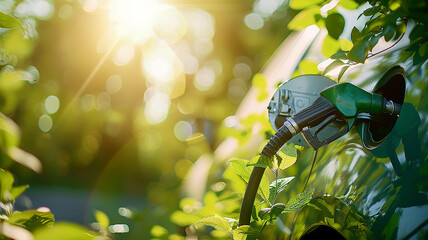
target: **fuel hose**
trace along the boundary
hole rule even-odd
[[[321,96],[315,100],[313,104],[297,113],[292,117],[286,120],[282,126],[278,130],[269,140],[260,154],[265,156],[273,160],[274,155],[278,152],[281,147],[295,135],[299,133],[303,127],[311,127],[319,124],[329,116],[338,114],[336,107],[328,100]],[[249,225],[255,198],[263,175],[265,170],[263,167],[254,167],[249,179],[243,198],[239,220],[239,225]]]

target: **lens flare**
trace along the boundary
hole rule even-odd
[[[118,35],[122,37],[126,36],[130,37],[137,42],[144,42],[148,38],[153,35],[153,28],[156,22],[157,17],[165,6],[156,0],[112,0],[110,4],[110,21],[117,23],[116,27],[116,31]]]

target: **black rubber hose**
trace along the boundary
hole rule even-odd
[[[255,198],[263,175],[266,168],[260,167],[254,167],[249,179],[243,199],[241,209],[239,220],[239,226],[246,225],[250,225],[251,216]],[[273,157],[278,151],[292,136],[289,130],[283,125],[269,140],[263,150],[261,154],[273,159]]]
[[[319,124],[329,116],[339,114],[336,108],[330,101],[323,97],[319,97],[310,106],[295,114],[292,118],[297,125],[296,127],[292,127],[297,131],[292,134],[288,128],[283,124],[276,133],[271,137],[266,145],[262,150],[261,155],[264,155],[271,159],[272,159],[279,149],[305,126],[311,127]],[[250,224],[252,210],[257,192],[263,175],[265,170],[263,167],[254,167],[248,182],[242,203],[239,221],[240,226]]]

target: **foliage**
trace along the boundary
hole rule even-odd
[[[276,177],[270,184],[267,175],[263,175],[258,192],[261,199],[255,202],[252,216],[252,220],[249,226],[237,226],[237,220],[231,212],[222,212],[227,218],[218,215],[210,216],[206,216],[203,211],[196,212],[197,216],[204,217],[196,222],[195,225],[203,224],[211,226],[218,230],[230,235],[234,239],[249,239],[260,236],[267,224],[275,224],[276,219],[283,213],[292,212],[299,210],[312,199],[315,189],[298,194],[290,199],[287,203],[283,203],[277,202],[277,197],[295,177],[282,178],[278,178],[280,171],[289,167],[295,162],[297,155],[293,144],[288,144],[281,153],[282,157],[276,156],[275,161],[276,168],[271,168]],[[256,157],[250,161],[239,159],[233,159],[229,161],[228,167],[223,176],[231,181],[237,181],[236,176],[238,176],[247,184],[253,167],[258,166],[267,167],[268,165],[273,166],[271,159],[263,159],[262,155],[261,157]],[[232,194],[241,193],[245,191],[245,183],[238,188],[232,190]],[[292,159],[290,164],[281,164],[281,162],[286,162],[287,158]],[[231,175],[231,169],[235,175]],[[286,155],[290,152],[292,156]]]
[[[323,71],[323,76],[332,70],[340,67],[340,72],[337,78],[339,80],[350,66],[365,62],[368,59],[385,52],[397,44],[404,36],[407,28],[411,28],[409,36],[410,43],[404,50],[409,52],[408,58],[413,58],[413,66],[419,66],[425,62],[428,58],[428,52],[426,52],[427,40],[427,21],[423,14],[418,9],[427,9],[427,3],[423,1],[354,1],[332,1],[328,3],[325,1],[315,1],[302,5],[296,4],[297,0],[290,2],[290,7],[297,10],[301,10],[294,20],[288,24],[289,29],[300,30],[310,25],[315,24],[319,27],[325,27],[328,33],[324,41],[323,52],[326,56],[333,60]],[[358,7],[363,7],[365,8],[355,21],[361,18],[365,19],[363,27],[354,26],[349,37],[342,34],[345,26],[345,21],[340,9],[353,10]],[[382,38],[387,42],[393,42],[393,44],[384,49],[374,48]]]

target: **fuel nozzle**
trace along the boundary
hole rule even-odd
[[[269,113],[270,121],[276,131],[262,150],[261,155],[272,158],[285,143],[300,133],[308,145],[315,149],[322,147],[344,135],[355,125],[361,137],[364,146],[369,150],[379,147],[391,131],[400,113],[404,99],[405,87],[405,76],[403,68],[396,66],[387,71],[376,85],[372,94],[349,83],[330,84],[326,80],[327,86],[312,103],[299,111],[294,111],[283,104],[288,104],[292,106],[305,105],[311,96],[317,96],[316,92],[310,92],[310,84],[306,79],[319,79],[325,82],[325,77],[312,75],[302,78],[306,81],[294,81],[297,85],[290,84],[292,91],[284,87],[286,84],[281,85],[273,97],[269,106]],[[248,182],[244,196],[238,225],[248,225],[251,217],[251,212],[258,187],[264,171],[264,167],[254,167],[253,171]],[[283,91],[288,91],[285,98],[280,97]],[[305,83],[299,87],[300,82]],[[318,86],[314,81],[314,86]]]

